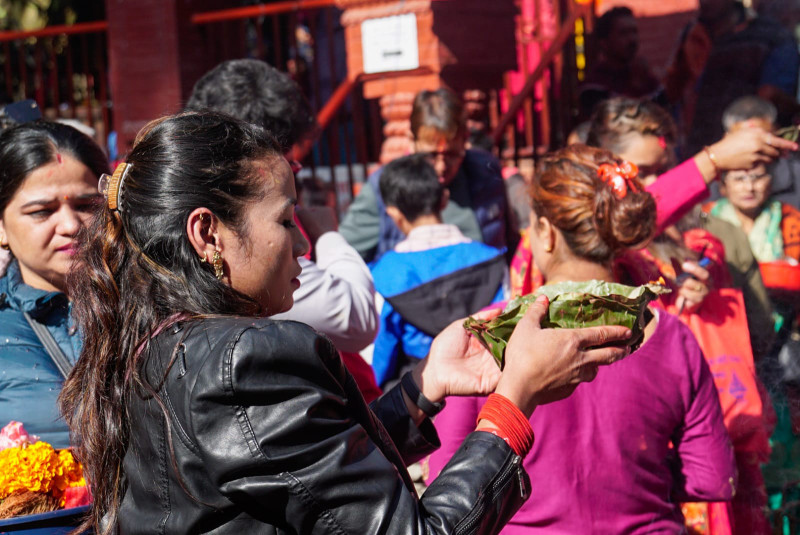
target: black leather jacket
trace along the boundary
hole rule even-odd
[[[162,403],[143,392],[130,397],[131,440],[123,462],[127,485],[119,515],[119,533],[312,534],[450,534],[496,533],[518,509],[529,495],[529,483],[518,456],[496,435],[473,432],[422,498],[418,498],[405,468],[438,446],[436,432],[428,419],[418,428],[409,417],[399,389],[390,390],[369,408],[329,340],[302,323],[261,319],[217,318],[172,325],[148,345],[146,372]]]

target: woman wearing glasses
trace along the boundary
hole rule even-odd
[[[789,205],[770,198],[772,178],[765,164],[759,164],[748,170],[730,171],[722,178],[720,190],[724,198],[705,206],[708,212],[742,229],[747,235],[754,255],[759,262],[769,262],[789,258],[800,261],[800,211]]]

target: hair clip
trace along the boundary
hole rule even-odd
[[[121,194],[125,179],[133,164],[122,162],[116,168],[112,176],[106,174],[102,174],[98,182],[98,191],[107,199],[107,205],[110,210],[119,210]]]
[[[616,165],[609,163],[602,164],[598,167],[597,174],[601,180],[609,185],[616,196],[621,199],[625,197],[629,190],[635,193],[639,193],[641,191],[635,180],[638,175],[638,169],[636,165],[627,161],[623,161]]]

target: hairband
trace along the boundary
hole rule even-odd
[[[107,205],[110,210],[120,210],[120,202],[123,185],[126,177],[133,165],[123,162],[116,167],[112,177],[107,174],[102,174],[98,182],[98,191],[107,199]]]
[[[623,161],[618,164],[605,163],[600,165],[597,171],[597,175],[601,180],[609,185],[616,196],[621,199],[625,197],[630,189],[633,193],[639,193],[641,190],[634,180],[638,175],[638,169],[636,165],[627,161]]]

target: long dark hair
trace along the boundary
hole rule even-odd
[[[71,431],[71,439],[84,466],[94,497],[93,511],[83,528],[93,527],[99,533],[109,533],[116,524],[119,507],[126,485],[121,465],[129,442],[126,402],[133,392],[142,391],[157,397],[154,387],[145,379],[143,369],[147,352],[141,349],[159,326],[177,314],[200,316],[212,314],[256,315],[261,311],[258,303],[216,279],[210,265],[201,263],[185,232],[188,216],[196,208],[205,206],[244,240],[248,233],[244,218],[247,205],[262,196],[265,189],[252,170],[253,160],[281,156],[276,142],[260,129],[219,113],[205,112],[181,114],[155,121],[141,131],[126,162],[133,165],[121,189],[120,212],[103,207],[87,230],[79,255],[81,261],[67,279],[77,324],[85,339],[80,359],[66,382],[58,401]]]
[[[43,165],[56,161],[58,153],[66,153],[83,163],[97,177],[108,172],[108,161],[102,149],[90,138],[73,127],[61,123],[44,121],[35,121],[16,126],[4,131],[0,135],[0,215],[4,210],[28,175]]]

